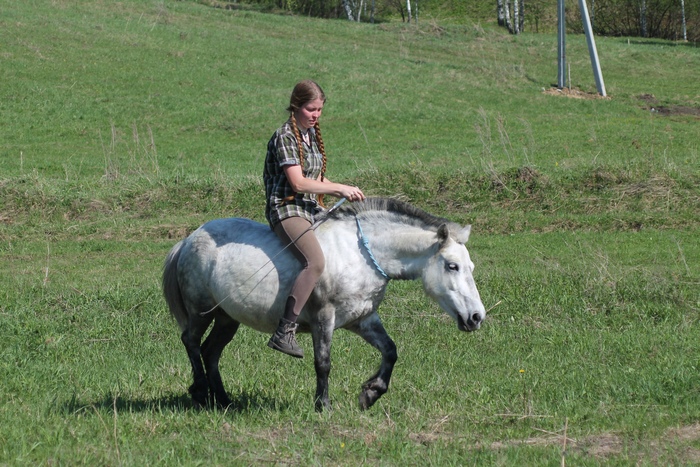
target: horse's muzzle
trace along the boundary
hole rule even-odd
[[[484,317],[479,313],[475,313],[469,317],[465,322],[461,315],[457,315],[457,321],[459,331],[471,332],[479,329]]]

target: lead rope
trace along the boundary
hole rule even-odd
[[[386,279],[391,279],[387,274],[381,267],[378,263],[372,252],[371,248],[370,248],[368,239],[365,236],[358,217],[356,215],[356,221],[360,235],[362,244],[363,244],[372,262],[376,268],[379,273]]]

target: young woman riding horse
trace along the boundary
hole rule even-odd
[[[297,83],[293,90],[287,110],[290,114],[289,120],[275,132],[268,143],[264,171],[264,180],[266,191],[266,217],[271,228],[301,264],[302,268],[294,283],[286,302],[284,313],[277,329],[268,342],[269,347],[301,359],[304,354],[296,339],[297,319],[325,268],[325,258],[312,227],[316,215],[323,211],[321,200],[326,194],[352,201],[361,201],[365,199],[363,192],[357,187],[332,182],[325,177],[326,163],[326,154],[319,126],[319,120],[327,97],[318,84],[310,80]]]

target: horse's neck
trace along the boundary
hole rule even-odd
[[[434,254],[433,247],[436,243],[436,234],[416,227],[398,224],[394,225],[390,224],[371,223],[369,227],[363,227],[364,233],[378,264],[391,278],[404,279],[417,279],[423,270],[428,259]]]

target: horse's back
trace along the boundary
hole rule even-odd
[[[224,218],[209,221],[190,234],[182,243],[178,260],[178,265],[181,280],[210,280],[221,259],[225,260],[233,254],[233,258],[241,259],[245,257],[244,251],[247,245],[262,244],[274,241],[274,237],[264,225],[248,219],[240,218]]]
[[[275,324],[277,311],[282,305],[300,265],[268,226],[246,218],[224,218],[207,222],[185,239],[178,260],[178,279],[183,291],[183,296],[188,297],[191,307],[201,312],[217,307],[224,309],[231,317],[251,327],[267,331]]]
[[[188,239],[195,241],[207,241],[212,242],[218,247],[234,243],[241,243],[252,242],[252,239],[268,237],[273,241],[276,237],[268,226],[259,222],[245,218],[222,218],[212,220],[207,222],[191,233]]]

